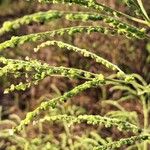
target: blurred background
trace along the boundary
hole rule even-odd
[[[118,66],[127,73],[139,73],[149,84],[150,80],[150,43],[146,40],[132,40],[128,39],[123,36],[110,36],[97,33],[93,33],[90,35],[82,34],[78,34],[71,36],[65,35],[62,37],[55,37],[55,38],[82,48],[90,49],[93,52],[107,59]],[[94,127],[83,124],[69,128],[65,123],[63,124],[47,123],[47,124],[30,125],[23,133],[21,136],[25,138],[30,144],[30,148],[28,146],[27,149],[39,149],[45,150],[52,149],[69,149],[73,150],[75,144],[81,145],[80,140],[88,138],[90,139],[89,143],[85,140],[85,145],[93,142],[92,139],[97,139],[96,141],[101,139],[101,137],[107,139],[106,141],[113,140],[109,137],[116,139],[119,137],[127,137],[132,133],[121,133],[114,128],[106,129],[102,126],[101,127],[95,126]],[[33,110],[40,104],[44,97],[51,98],[58,96],[71,89],[82,82],[81,80],[71,80],[64,78],[48,77],[39,84],[24,92],[15,92],[4,95],[3,91],[12,81],[5,78],[0,78],[0,120],[11,120],[17,123],[25,117],[26,113]],[[61,50],[55,47],[45,48],[36,54],[33,52],[33,48],[36,47],[37,43],[28,43],[11,50],[6,50],[1,54],[7,58],[20,59],[25,59],[27,55],[30,58],[40,60],[54,66],[62,66],[78,68],[97,73],[102,73],[108,76],[111,72],[100,65],[75,53],[64,51],[66,50]],[[107,115],[108,111],[117,109],[113,106],[102,105],[101,100],[114,99],[119,99],[123,93],[120,91],[111,92],[110,87],[106,86],[101,88],[91,89],[75,97],[69,102],[60,107],[56,111],[46,113],[53,114],[64,113],[77,115],[82,114],[94,114]],[[40,11],[52,10],[75,11],[87,11],[87,9],[74,5],[70,6],[49,4],[50,5],[39,4],[35,2],[28,2],[20,0],[0,0],[0,27],[6,21],[15,19],[25,15]],[[72,26],[83,25],[98,25],[102,23],[98,21],[92,22],[66,21],[65,18],[44,23],[35,23],[27,26],[23,26],[19,29],[6,34],[0,38],[0,43],[9,39],[13,36],[29,34]],[[142,118],[141,105],[133,99],[121,104],[121,105],[133,115],[133,119],[138,114],[139,119]],[[133,14],[122,0],[97,0],[101,2],[116,9],[129,14]],[[25,149],[25,148],[8,139],[0,138],[0,149]],[[12,127],[14,125],[6,122],[1,124],[0,125],[0,130]],[[150,15],[150,1],[145,0],[144,4],[149,15]],[[80,148],[76,147],[79,149],[90,149],[90,147]],[[75,138],[79,142],[73,143]],[[140,25],[136,24],[134,25],[138,26]]]

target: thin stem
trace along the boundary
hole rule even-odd
[[[144,120],[144,132],[146,135],[146,131],[148,130],[148,123],[149,125],[148,120],[148,109],[146,101],[146,97],[143,95],[142,94],[141,98],[143,106],[143,110]],[[143,150],[148,150],[148,145],[146,141],[144,141],[143,148]]]

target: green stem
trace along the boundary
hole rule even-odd
[[[148,122],[149,124],[148,119],[148,107],[146,102],[146,98],[143,94],[141,97],[141,98],[143,106],[143,110],[144,120],[144,132],[146,135],[146,131],[148,130]],[[143,148],[143,150],[148,150],[148,145],[146,141],[144,141]]]
[[[148,22],[144,20],[139,19],[128,15],[123,15],[127,17],[125,18],[127,18],[135,22],[137,22],[144,25],[150,26],[149,22]]]

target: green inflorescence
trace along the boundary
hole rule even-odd
[[[23,83],[21,82],[17,85],[12,84],[9,88],[5,90],[5,93],[11,92],[15,90],[25,90],[35,84],[35,85],[39,83],[38,82],[44,79],[45,77],[50,76],[56,76],[58,75],[70,78],[83,79],[90,80],[98,76],[98,74],[96,74],[86,71],[79,69],[63,67],[59,67],[49,66],[49,65],[45,63],[43,65],[40,61],[34,60],[27,61],[19,60],[7,59],[3,57],[0,57],[0,63],[3,63],[5,66],[1,68],[0,69],[0,77],[4,76],[8,76],[12,74],[15,78],[19,78],[24,76],[26,78],[26,82],[28,83]],[[32,75],[32,79],[30,79],[31,73]]]
[[[42,119],[41,119],[38,121],[37,122],[53,121],[67,122],[69,124],[79,123],[86,122],[88,124],[94,125],[98,125],[102,124],[106,127],[109,128],[107,127],[117,126],[118,129],[122,131],[124,130],[128,131],[132,131],[136,133],[139,132],[139,134],[142,130],[134,125],[130,123],[117,119],[110,118],[106,117],[103,117],[99,115],[82,115],[78,116],[64,115],[58,115],[54,116],[47,116]]]
[[[118,141],[108,141],[103,145],[96,142],[94,150],[111,150],[125,146],[134,145],[137,143],[143,143],[144,150],[147,150],[147,143],[150,139],[149,131],[148,124],[149,106],[150,86],[140,75],[134,74],[127,74],[116,65],[105,59],[88,50],[80,48],[64,42],[56,40],[50,40],[49,38],[57,35],[62,36],[66,34],[70,36],[76,33],[85,33],[89,34],[96,32],[108,35],[124,35],[128,38],[137,39],[150,39],[149,33],[148,35],[146,27],[140,28],[125,22],[132,21],[137,23],[146,25],[150,28],[150,20],[145,10],[141,0],[134,1],[132,0],[125,0],[126,4],[135,10],[135,12],[139,18],[134,17],[121,12],[99,3],[95,0],[36,0],[42,3],[65,4],[77,4],[94,10],[94,12],[70,12],[52,10],[44,12],[39,12],[29,15],[24,16],[15,20],[4,22],[0,30],[0,36],[1,36],[10,31],[18,29],[22,26],[34,23],[43,23],[57,19],[65,19],[71,21],[84,21],[82,22],[92,21],[88,23],[95,21],[101,21],[105,24],[101,26],[96,22],[97,26],[76,26],[43,32],[19,36],[14,36],[10,39],[0,44],[0,52],[3,52],[5,49],[14,48],[27,42],[41,42],[34,50],[35,52],[47,46],[56,46],[62,49],[76,52],[101,64],[109,69],[114,71],[115,73],[108,76],[98,73],[92,73],[92,72],[79,69],[60,66],[60,67],[51,66],[38,60],[33,60],[29,59],[25,60],[12,59],[8,59],[1,56],[0,59],[0,77],[12,77],[17,79],[18,84],[12,83],[9,88],[5,89],[5,94],[17,90],[25,90],[29,88],[33,85],[37,85],[40,81],[49,76],[59,76],[66,77],[70,79],[84,79],[85,82],[75,87],[71,90],[58,97],[51,99],[46,99],[34,110],[28,113],[27,114],[24,120],[23,120],[11,130],[9,130],[9,137],[17,135],[17,133],[21,132],[23,128],[32,122],[38,124],[47,121],[59,121],[71,125],[75,123],[86,123],[90,125],[103,125],[107,128],[115,126],[121,131],[131,131],[137,135],[127,138],[123,138]],[[116,101],[112,100],[104,101],[106,105],[112,105],[119,109],[119,111],[112,112],[108,113],[109,117],[103,117],[99,115],[72,115],[65,114],[47,115],[41,119],[36,117],[43,111],[54,109],[59,105],[63,103],[82,92],[88,89],[101,86],[106,85],[112,86],[111,89],[113,92],[117,90],[122,91],[122,95],[125,96]],[[134,124],[123,119],[109,116],[111,114],[117,113],[118,117],[121,113],[125,119],[127,115],[132,113],[126,113],[127,111],[121,106],[120,101],[124,101],[135,97],[139,99],[143,106],[144,123],[143,127],[137,123]],[[69,133],[67,130],[67,135],[70,139]],[[139,119],[136,115],[136,121]],[[24,142],[30,144],[27,140]],[[102,97],[106,97],[104,93]],[[5,133],[1,136],[5,137]],[[24,141],[24,138],[20,139]],[[8,134],[6,136],[8,139]]]
[[[7,32],[20,28],[23,25],[27,25],[33,22],[36,22],[41,23],[56,19],[58,19],[64,17],[65,19],[75,21],[73,20],[89,21],[87,20],[95,21],[100,20],[104,22],[118,31],[119,34],[123,34],[130,38],[132,37],[140,39],[142,38],[146,38],[147,36],[144,30],[143,29],[139,29],[126,23],[125,23],[110,16],[108,16],[96,13],[82,12],[72,12],[54,11],[48,11],[46,12],[40,12],[33,14],[24,16],[24,17],[17,19],[13,21],[6,21],[0,29],[0,35],[2,35]]]
[[[150,26],[150,23],[146,21],[133,17],[121,12],[111,8],[103,4],[95,2],[97,1],[95,0],[38,0],[39,2],[44,3],[52,3],[56,4],[58,3],[65,4],[69,3],[70,4],[79,4],[79,5],[94,9],[95,10],[99,12],[100,13],[101,13],[113,16],[114,17],[119,18],[124,17],[130,20],[141,23],[142,24],[144,24]],[[147,16],[145,12],[147,11],[144,11],[144,15],[146,15]],[[141,7],[140,8],[142,11]]]
[[[75,88],[70,91],[65,93],[61,96],[41,103],[41,105],[37,107],[34,111],[28,113],[25,119],[21,121],[20,125],[14,128],[14,132],[20,132],[23,128],[24,127],[30,123],[42,110],[46,110],[51,108],[55,108],[57,104],[62,103],[60,102],[64,102],[68,99],[71,98],[76,95],[87,89],[98,86],[102,84],[105,84],[104,76],[102,75],[97,76],[99,77],[92,79],[94,80],[88,81],[80,85],[75,87]]]
[[[85,57],[87,57],[91,58],[97,62],[102,64],[108,68],[114,70],[121,72],[123,75],[124,73],[119,67],[115,65],[103,58],[85,49],[82,49],[71,45],[60,41],[48,41],[46,42],[45,42],[40,45],[36,48],[33,50],[36,52],[41,48],[52,45],[56,45],[61,48],[65,48],[65,49],[74,51],[78,53],[79,53]]]
[[[119,148],[126,145],[128,146],[132,145],[137,142],[142,142],[148,140],[150,140],[150,135],[141,135],[137,136],[133,136],[129,138],[120,139],[119,141],[111,142],[104,146],[100,146],[93,149],[95,150],[107,150]]]
[[[109,34],[109,32],[112,36],[113,35],[118,32],[116,30],[112,30],[105,27],[95,26],[97,27],[89,26],[75,26],[77,27],[72,27],[64,28],[56,30],[44,32],[32,34],[21,36],[15,36],[11,38],[11,39],[0,44],[0,51],[2,51],[7,48],[14,48],[19,45],[21,45],[27,42],[35,42],[41,40],[47,39],[49,37],[54,37],[56,35],[61,35],[61,36],[65,34],[66,33],[70,35],[70,36],[76,33],[84,33],[84,32],[89,34],[93,32],[99,32],[105,34]]]

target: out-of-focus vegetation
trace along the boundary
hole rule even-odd
[[[69,5],[66,0],[66,4],[53,4],[51,0],[41,3],[37,1],[7,0],[0,0],[0,22],[1,26],[0,31],[0,122],[0,149],[13,150],[55,150],[59,149],[70,150],[111,149],[119,148],[117,149],[149,150],[150,134],[149,118],[150,110],[150,18],[150,1],[132,0],[97,0],[97,4],[105,4],[103,9],[98,5],[93,4],[94,1],[73,0],[72,2],[81,3],[80,5]],[[82,7],[87,4],[88,7]]]

